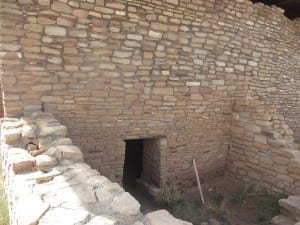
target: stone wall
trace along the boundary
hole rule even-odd
[[[228,148],[230,147],[230,127],[232,116],[234,99],[249,94],[264,105],[277,107],[297,135],[299,127],[299,108],[292,105],[299,105],[299,66],[296,61],[299,57],[299,23],[288,20],[279,8],[253,4],[247,0],[202,1],[184,0],[166,0],[162,1],[146,0],[117,1],[103,0],[74,1],[26,0],[6,0],[1,2],[2,26],[1,38],[2,76],[6,116],[21,115],[41,110],[51,112],[68,127],[73,141],[83,149],[84,157],[89,164],[115,181],[121,181],[125,152],[125,140],[131,139],[164,137],[166,141],[164,149],[160,151],[160,185],[168,182],[189,185],[195,182],[192,166],[192,156],[198,161],[201,177],[205,178],[223,173]]]
[[[250,48],[255,49],[255,53],[258,57],[258,66],[256,71],[252,73],[251,81],[249,82],[248,95],[259,101],[267,107],[276,108],[281,115],[283,115],[287,123],[294,132],[295,140],[300,140],[300,94],[299,90],[300,82],[300,63],[299,65],[300,56],[299,52],[300,46],[299,38],[300,34],[299,24],[299,20],[292,21],[278,17],[274,14],[262,11],[261,13],[266,13],[265,17],[270,18],[269,21],[264,18],[257,18],[254,22],[255,25],[249,29],[243,31],[245,37],[252,37],[248,40],[254,39],[255,41]]]
[[[116,225],[167,225],[171,224],[188,225],[192,224],[175,218],[164,210],[155,211],[144,215],[140,212],[140,204],[118,184],[112,182],[84,162],[82,153],[79,148],[73,145],[71,139],[66,138],[67,132],[66,127],[62,125],[48,113],[36,113],[31,116],[18,119],[2,119],[1,136],[1,150],[2,166],[5,178],[5,186],[8,199],[11,225],[31,225],[36,224],[43,225],[52,224],[75,225],[93,225],[97,224]]]
[[[293,132],[286,123],[283,116],[279,114],[275,108],[266,107],[259,102],[250,98],[236,100],[231,128],[231,148],[228,154],[227,163],[227,172],[231,177],[261,186],[269,190],[289,194],[300,194],[300,148],[294,143]]]

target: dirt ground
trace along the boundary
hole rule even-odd
[[[167,194],[163,194],[159,202],[137,197],[142,204],[142,209],[144,213],[155,210],[160,208],[164,208],[171,212],[176,217],[191,222],[195,225],[267,225],[272,217],[279,214],[278,201],[282,196],[272,195],[263,190],[256,189],[249,185],[243,185],[235,183],[224,177],[219,177],[204,183],[202,187],[205,200],[205,204],[202,206],[200,195],[197,187],[187,189],[180,192],[180,198],[173,199]]]

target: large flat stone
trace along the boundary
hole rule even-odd
[[[19,224],[26,225],[35,225],[39,224],[39,219],[49,210],[50,206],[49,204],[42,202],[42,201],[38,196],[32,195],[20,199],[16,207],[16,212],[18,216],[18,218]]]
[[[25,125],[21,128],[22,136],[22,137],[29,138],[36,138],[37,132],[37,126],[32,124],[33,125]]]
[[[282,214],[291,218],[295,220],[296,221],[300,221],[300,196],[290,196],[286,199],[280,199],[279,202],[280,210]]]
[[[16,174],[21,173],[23,173],[31,171],[35,166],[35,161],[34,157],[32,157],[27,151],[21,154],[16,154],[12,156],[11,161],[13,169],[13,170]]]
[[[76,162],[80,162],[84,161],[83,159],[83,155],[80,149],[77,147],[73,145],[62,145],[58,147],[62,153],[62,157],[65,159],[71,160]]]
[[[44,154],[56,157],[58,159],[65,159],[77,162],[81,162],[85,160],[83,160],[83,155],[80,149],[77,147],[73,145],[59,145],[61,146],[52,147],[47,150]]]
[[[45,171],[49,171],[54,167],[57,165],[57,161],[56,158],[48,155],[37,155],[39,156],[35,157],[36,161],[36,166],[38,170]]]
[[[271,223],[271,224],[276,225],[294,225],[295,223],[296,222],[291,219],[285,216],[280,214],[281,215],[278,215],[272,218]]]
[[[83,210],[77,210],[62,208],[55,208],[50,210],[44,215],[39,224],[48,225],[60,225],[58,224],[65,225],[81,225],[86,224],[89,218],[89,214],[87,211]]]
[[[42,137],[47,136],[56,136],[65,137],[67,135],[67,131],[66,127],[61,125],[56,125],[58,126],[41,126],[39,135]]]
[[[105,216],[96,216],[92,218],[86,225],[115,225],[117,224],[116,219]]]
[[[191,225],[193,224],[176,218],[171,215],[168,211],[164,210],[159,210],[146,214],[145,216],[146,220],[149,224],[150,225]]]
[[[15,128],[13,129],[9,129],[5,130],[4,135],[3,133],[4,141],[5,143],[9,145],[15,145],[19,143],[21,137],[21,133],[19,128]]]
[[[127,192],[123,192],[123,193],[119,195],[114,198],[112,203],[111,204],[113,210],[127,216],[131,216],[136,215],[140,213],[140,206],[139,202],[135,199]]]

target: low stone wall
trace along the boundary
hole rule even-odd
[[[140,211],[140,204],[118,184],[112,182],[84,162],[81,150],[72,144],[72,139],[66,138],[68,130],[49,114],[45,113],[36,113],[29,117],[18,119],[6,119],[2,120],[1,139],[2,167],[4,171],[6,188],[9,205],[11,225],[51,225],[55,224],[72,225],[93,225],[97,224],[114,225],[165,225],[190,225],[192,224],[175,218],[164,209],[143,215]]]
[[[231,127],[231,147],[228,152],[227,163],[227,173],[231,176],[241,180],[259,185],[269,190],[289,194],[300,194],[300,152],[296,143],[294,143],[293,132],[287,124],[285,118],[273,108],[262,105],[259,101],[250,98],[240,99],[235,101],[233,117]]]

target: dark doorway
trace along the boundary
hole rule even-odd
[[[123,174],[123,186],[125,190],[131,193],[135,193],[136,189],[137,180],[141,177],[143,169],[143,139],[138,139],[136,140],[125,140],[126,144],[125,157],[124,167]]]

